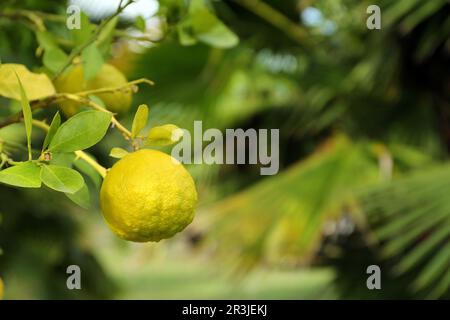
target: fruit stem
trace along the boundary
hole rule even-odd
[[[82,159],[87,163],[100,174],[103,178],[106,176],[107,170],[106,168],[102,166],[86,153],[84,151],[78,150],[74,152],[77,157],[78,158]],[[48,131],[50,127],[43,121],[34,119],[33,118],[32,123],[33,125],[44,130],[44,131]]]
[[[102,177],[103,178],[105,178],[107,171],[107,169],[106,168],[102,166],[92,158],[86,153],[80,150],[76,151],[75,150],[75,154],[78,158],[82,159],[94,168]]]

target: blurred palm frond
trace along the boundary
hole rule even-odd
[[[450,165],[443,165],[424,172],[420,172],[377,188],[363,197],[362,206],[367,213],[370,224],[374,231],[375,236],[381,245],[381,251],[383,258],[391,261],[393,273],[397,275],[412,273],[415,279],[411,284],[411,290],[416,291],[427,289],[429,298],[437,298],[450,293],[450,200],[449,196],[450,184]]]
[[[308,263],[318,249],[323,236],[325,223],[348,215],[357,223],[363,222],[354,202],[355,191],[362,186],[380,182],[380,170],[374,148],[369,143],[353,143],[348,138],[338,135],[326,142],[309,158],[294,165],[277,176],[262,181],[251,188],[226,199],[211,208],[214,214],[213,230],[209,231],[210,241],[217,240],[218,250],[233,258],[240,257],[249,269],[256,261],[276,261],[280,259],[297,263]],[[225,243],[219,239],[231,239]]]

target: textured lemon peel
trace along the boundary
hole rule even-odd
[[[155,150],[140,150],[124,157],[113,166],[106,176],[100,192],[100,204],[105,220],[113,232],[123,239],[137,242],[158,241],[174,236],[193,221],[197,199],[197,194],[194,183],[190,175],[182,165],[176,164],[169,155]]]

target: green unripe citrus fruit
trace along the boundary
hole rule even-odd
[[[101,69],[95,77],[87,81],[84,79],[83,68],[81,65],[74,66],[58,78],[54,84],[57,91],[61,93],[75,93],[83,91],[107,88],[114,88],[123,86],[128,82],[124,75],[119,70],[113,66],[108,64],[104,64]],[[132,100],[132,93],[130,88],[126,88],[122,90],[116,90],[112,92],[94,94],[104,102],[107,109],[115,113],[122,114],[127,112],[131,106]],[[65,116],[71,116],[77,112],[82,104],[72,101],[64,101],[59,104]]]
[[[62,93],[75,93],[87,90],[87,85],[84,79],[82,67],[78,65],[73,67],[56,79],[54,83],[55,88],[57,92]],[[65,100],[59,103],[60,108],[67,117],[69,117],[75,114],[81,106],[78,102]]]
[[[118,69],[113,66],[105,63],[98,74],[88,82],[88,90],[104,88],[111,88],[123,86],[128,82],[126,78]],[[132,102],[132,92],[130,88],[126,88],[121,90],[117,90],[112,92],[95,94],[105,103],[108,110],[120,114],[126,113],[130,109]]]

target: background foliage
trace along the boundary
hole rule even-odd
[[[141,102],[150,105],[150,125],[173,123],[190,131],[194,120],[202,120],[204,128],[280,128],[280,174],[261,178],[257,165],[188,166],[195,178],[201,201],[194,224],[184,233],[163,243],[136,246],[113,238],[102,221],[95,204],[97,191],[92,187],[93,209],[80,209],[62,195],[43,190],[12,189],[0,184],[0,247],[0,276],[4,279],[7,298],[186,298],[196,296],[202,298],[244,297],[285,298],[450,298],[450,171],[448,155],[450,149],[449,62],[450,6],[446,0],[423,1],[417,0],[377,1],[382,13],[382,30],[366,29],[366,7],[374,2],[352,0],[206,1],[161,0],[158,15],[163,37],[137,43],[117,33],[140,29],[139,22],[122,20],[118,23],[113,48],[105,47],[104,57],[127,74],[128,79],[148,78],[156,82],[153,87],[140,90],[134,97],[132,110],[122,119],[131,125],[133,113]],[[37,55],[38,40],[28,21],[7,17],[8,10],[30,10],[65,16],[65,3],[58,1],[8,1],[0,3],[0,55],[3,63],[21,63],[36,71],[43,66],[42,56]],[[119,133],[110,133],[100,144],[89,150],[102,163],[112,165],[114,159],[107,157],[109,150],[121,143]],[[83,271],[83,291],[65,290],[65,266],[78,263]],[[381,292],[366,289],[366,267],[372,264],[380,265],[383,275]],[[23,129],[8,128],[0,129],[0,139],[22,145],[26,142]],[[47,19],[48,28],[57,38],[70,39],[58,19]],[[16,112],[17,106],[0,97],[0,118]],[[67,54],[71,47],[61,40],[57,46]],[[52,59],[44,65],[50,69],[57,59]]]

